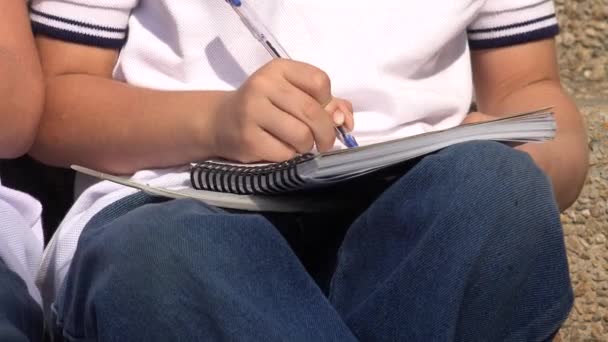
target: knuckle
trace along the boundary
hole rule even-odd
[[[318,115],[320,109],[322,109],[319,104],[315,101],[311,99],[307,99],[302,102],[301,108],[302,112],[305,116],[309,118],[313,118]]]
[[[287,66],[285,65],[289,63],[289,61],[283,58],[277,58],[279,59],[274,59],[270,61],[267,65],[270,68],[281,68]]]
[[[317,71],[311,74],[310,78],[312,83],[315,88],[316,89],[323,93],[330,93],[331,85],[331,81],[328,75],[324,72],[320,70]]]
[[[349,109],[350,112],[353,112],[353,106],[351,102],[350,101],[341,99],[342,100],[340,100],[343,105],[348,109]]]
[[[292,90],[292,86],[288,85],[290,84],[286,82],[276,82],[275,86],[276,92],[284,96],[289,96]]]

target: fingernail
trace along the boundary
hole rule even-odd
[[[345,121],[345,115],[342,111],[338,110],[334,112],[333,117],[334,123],[339,126],[343,125]]]

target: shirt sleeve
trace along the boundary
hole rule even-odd
[[[481,49],[505,47],[553,37],[560,33],[553,0],[486,0],[478,15],[467,29],[470,49]]]
[[[69,42],[106,48],[121,48],[127,37],[129,16],[131,12],[138,4],[138,0],[33,0],[30,4],[30,18],[34,33]]]

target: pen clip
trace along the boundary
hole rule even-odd
[[[239,17],[245,26],[255,39],[259,41],[267,51],[273,58],[286,58],[290,59],[290,56],[259,18],[255,12],[247,3],[240,0],[225,0]]]

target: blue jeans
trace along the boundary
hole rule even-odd
[[[254,341],[448,341],[549,341],[568,315],[573,299],[559,214],[548,179],[526,154],[497,143],[480,142],[456,145],[423,158],[366,206],[364,211],[308,217],[304,215],[266,215],[223,211],[192,200],[161,201],[140,194],[125,199],[101,212],[85,229],[56,307],[56,331],[72,340],[159,341],[231,340]]]
[[[44,329],[42,309],[30,295],[24,281],[15,273],[8,269],[4,262],[0,258],[0,341],[5,342],[25,342],[29,341],[34,342],[43,340],[43,333]]]

